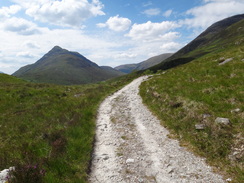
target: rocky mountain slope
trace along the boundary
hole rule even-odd
[[[58,46],[56,46],[46,54],[39,60],[35,63],[30,65],[25,66],[21,68],[12,75],[18,77],[19,77],[30,81],[48,83],[63,84],[67,85],[72,84],[79,84],[92,83],[105,80],[122,75],[124,74],[112,68],[108,69],[104,69],[103,67],[100,67],[95,63],[86,58],[80,54],[76,52],[72,52],[62,48]]]

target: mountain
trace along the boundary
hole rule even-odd
[[[144,61],[137,64],[129,64],[121,65],[114,68],[122,72],[127,73],[131,73],[132,71],[136,71],[143,70],[147,69],[153,66],[158,64],[172,55],[172,53],[167,53],[163,54],[156,56],[150,58]]]
[[[153,66],[161,62],[161,61],[166,59],[172,55],[174,54],[171,53],[167,53],[163,54],[156,56],[150,58],[145,61],[142,62],[138,64],[136,68],[134,69],[137,70],[144,70]]]
[[[137,64],[124,64],[126,65],[122,65],[115,67],[115,69],[122,72],[127,73],[127,74],[132,72],[134,69],[135,71],[135,69],[137,66]]]
[[[12,75],[14,76],[35,82],[47,83],[62,84],[68,85],[73,84],[79,84],[92,83],[106,80],[115,77],[122,75],[120,74],[122,73],[113,71],[100,67],[95,63],[89,60],[85,57],[78,53],[69,51],[58,46],[56,46],[52,49],[39,60],[35,63],[30,65],[25,66],[21,68]]]
[[[0,74],[3,74],[5,72],[0,71]]]
[[[164,70],[183,64],[187,63],[208,53],[222,49],[223,49],[244,40],[243,39],[244,31],[243,25],[244,23],[244,14],[240,14],[242,15],[238,15],[230,17],[215,23],[208,28],[196,38],[184,47],[167,59],[162,61],[161,63],[151,68],[151,70],[156,71],[160,69]]]

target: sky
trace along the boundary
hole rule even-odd
[[[187,44],[212,24],[227,17],[244,13],[244,0],[0,0],[0,71],[11,74],[23,66],[34,63],[55,46],[57,45],[65,49],[78,52],[87,58],[101,66],[105,65],[114,67],[122,64],[137,63],[159,54],[175,52]]]

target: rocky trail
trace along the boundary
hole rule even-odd
[[[89,179],[91,183],[175,183],[220,183],[225,182],[220,175],[213,173],[212,169],[205,163],[204,159],[195,156],[179,145],[178,141],[167,137],[169,133],[165,128],[161,126],[159,121],[142,103],[142,98],[138,95],[139,89],[139,85],[148,78],[145,76],[137,79],[117,92],[110,96],[101,104],[97,121],[97,128],[95,148],[93,156],[91,172]]]

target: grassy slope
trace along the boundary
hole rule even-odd
[[[240,182],[244,180],[243,157],[243,151],[240,149],[243,144],[243,136],[244,128],[243,124],[244,118],[244,95],[243,91],[244,87],[244,74],[243,70],[244,66],[244,42],[243,35],[234,40],[231,36],[227,34],[231,40],[225,45],[223,41],[217,40],[212,46],[222,45],[219,50],[194,60],[190,63],[169,70],[164,74],[154,76],[152,79],[144,83],[141,87],[141,93],[144,103],[148,105],[151,110],[161,119],[163,125],[167,127],[175,136],[181,140],[182,144],[187,146],[199,154],[207,158],[208,162],[217,167],[228,176],[231,176],[235,182]],[[215,117],[223,117],[228,118],[232,121],[230,126],[221,126],[214,123]],[[207,128],[199,131],[195,130],[195,124],[205,124]],[[233,60],[223,65],[219,65],[219,61],[223,61],[222,57],[227,58],[233,58]],[[235,148],[239,149],[232,162],[228,155],[233,155]],[[239,107],[242,111],[234,114],[230,111]],[[210,114],[210,117],[203,119],[203,114]],[[238,27],[240,24],[234,25]]]
[[[216,51],[221,50],[225,50],[229,45],[242,40],[243,42],[244,27],[243,29],[244,23],[244,15],[242,14],[225,19],[214,24],[201,34],[195,39],[176,53],[167,59],[163,61],[159,64],[151,68],[152,71],[163,70],[169,69],[179,65],[185,64],[206,54]],[[238,23],[232,23],[236,21]]]
[[[39,177],[33,171],[40,175],[39,170],[43,169],[47,172],[44,178],[44,182],[86,182],[87,174],[92,148],[95,129],[95,122],[96,112],[100,102],[109,94],[131,80],[135,76],[128,76],[98,84],[74,86],[63,86],[44,84],[35,84],[23,81],[7,75],[0,74],[0,143],[0,170],[13,166],[19,167],[19,174],[17,173],[17,177],[24,174],[23,172],[30,173],[27,178],[19,177],[19,182],[26,182],[34,177]],[[38,165],[38,171],[32,169]]]

